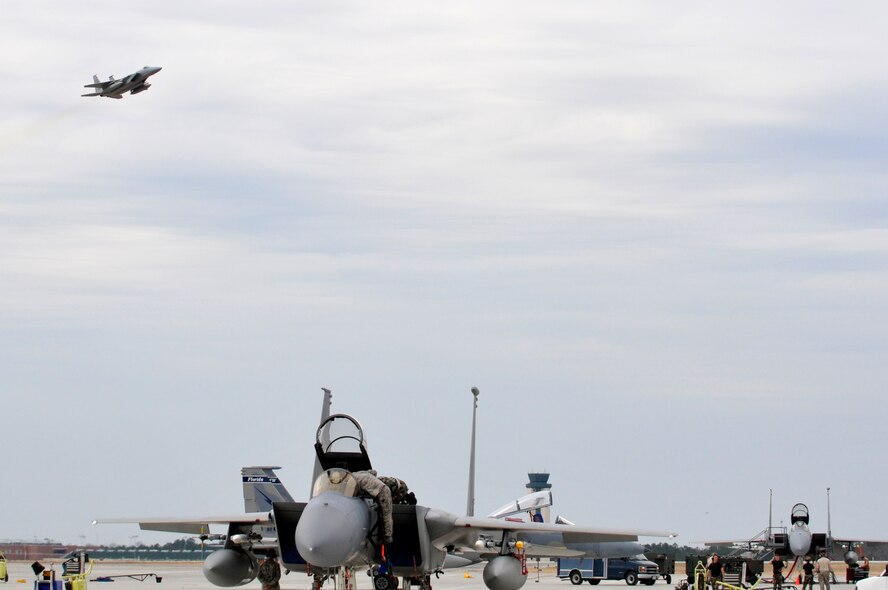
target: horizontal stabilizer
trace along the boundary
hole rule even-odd
[[[201,535],[209,533],[209,525],[213,524],[220,525],[240,524],[247,525],[263,525],[267,526],[273,524],[268,513],[254,513],[229,516],[220,516],[197,518],[109,518],[94,520],[92,524],[138,524],[142,530],[147,530]]]
[[[108,85],[110,83],[106,82],[98,82],[100,83],[96,83],[84,85],[84,88],[102,88]]]

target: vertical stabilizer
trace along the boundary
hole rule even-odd
[[[328,388],[322,388],[324,394],[320,419],[319,422],[319,427],[330,415],[330,410],[332,402],[332,390]],[[310,497],[313,490],[314,484],[317,479],[323,470],[318,457],[316,456],[311,484]],[[325,441],[320,441],[325,449],[329,444],[329,440],[323,440]],[[324,437],[329,435],[329,431],[325,429]]]
[[[274,470],[281,467],[269,466],[254,466],[241,468],[243,488],[245,512],[249,513],[268,512],[272,510],[272,503],[280,501],[293,502],[294,500],[276,474]]]
[[[98,85],[100,82],[97,75],[94,74],[93,77],[94,83]]]
[[[468,480],[467,505],[466,516],[474,516],[475,492],[475,460],[476,438],[476,419],[478,398],[480,393],[478,387],[473,387],[471,391],[473,395],[473,410],[469,469]]]

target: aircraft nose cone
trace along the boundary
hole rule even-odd
[[[313,499],[306,507],[296,527],[295,538],[297,549],[306,562],[319,567],[337,567],[345,564],[359,552],[367,530],[368,517],[366,505],[362,501],[355,498],[346,498],[336,493],[325,493]]]
[[[812,536],[809,529],[801,523],[797,523],[793,527],[788,536],[789,543],[791,552],[797,556],[802,556],[808,553],[810,549],[812,538]]]

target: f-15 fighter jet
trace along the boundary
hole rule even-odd
[[[109,77],[109,81],[101,82],[95,74],[93,77],[94,83],[85,85],[84,88],[95,88],[96,92],[81,95],[84,97],[107,97],[117,99],[122,99],[124,93],[136,94],[146,90],[151,86],[146,82],[149,77],[159,72],[163,68],[157,67],[145,66],[137,72],[128,75],[121,79],[115,79],[113,75]]]
[[[99,519],[96,523],[139,523],[141,529],[205,535],[212,523],[229,526],[224,545],[204,560],[204,576],[216,586],[233,587],[250,583],[258,574],[258,556],[274,547],[284,567],[313,576],[312,590],[319,590],[324,581],[333,578],[335,590],[353,590],[356,570],[367,568],[374,590],[410,590],[411,585],[430,590],[432,578],[444,569],[484,561],[483,578],[487,590],[519,590],[527,580],[526,559],[540,557],[611,557],[638,554],[643,551],[637,536],[674,536],[668,532],[607,529],[556,523],[508,521],[500,518],[464,516],[417,504],[390,505],[393,534],[390,542],[384,539],[385,508],[355,475],[371,473],[372,467],[362,426],[354,417],[344,414],[330,414],[327,394],[315,445],[318,472],[309,501],[297,502],[275,498],[268,503],[252,502],[248,493],[261,491],[248,488],[246,507],[263,511],[239,515],[196,518]],[[473,486],[469,493],[466,512],[473,512]],[[403,585],[395,577],[403,577]]]

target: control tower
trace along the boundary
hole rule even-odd
[[[551,490],[552,484],[548,482],[550,474],[542,472],[528,472],[529,481],[525,487],[532,493],[542,491]],[[533,513],[533,521],[550,522],[550,507],[538,509]]]

